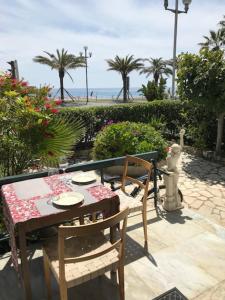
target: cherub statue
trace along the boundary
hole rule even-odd
[[[177,144],[173,144],[170,148],[169,152],[168,152],[166,160],[167,162],[167,170],[170,172],[178,172],[177,169],[177,163],[180,157],[181,153],[181,146]]]
[[[180,137],[180,145],[182,149],[184,145],[184,139],[185,129],[182,128],[179,133]]]
[[[169,175],[163,175],[166,188],[166,196],[164,201],[163,204],[164,209],[168,211],[172,211],[178,209],[182,207],[181,200],[181,199],[178,193],[178,187],[177,187],[179,176],[179,172],[177,166],[177,164],[181,154],[181,146],[177,144],[173,144],[169,149],[169,151],[166,159],[167,163],[166,171],[168,171]]]

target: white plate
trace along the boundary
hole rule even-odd
[[[75,183],[82,184],[86,184],[91,183],[96,181],[96,176],[94,175],[78,174],[80,175],[76,175],[72,177],[72,182]]]
[[[67,192],[63,193],[53,199],[52,202],[57,205],[64,206],[69,206],[77,204],[83,201],[84,199],[84,195],[78,192]]]

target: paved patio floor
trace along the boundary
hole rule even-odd
[[[183,193],[185,206],[183,210],[171,213],[167,213],[160,209],[156,211],[153,207],[149,208],[148,216],[149,254],[145,253],[143,247],[143,231],[140,214],[130,216],[128,222],[126,248],[125,287],[127,300],[141,299],[149,300],[176,286],[188,299],[211,300],[225,300],[225,194],[225,165],[215,163],[183,153],[180,165],[180,175],[179,186]],[[111,280],[109,274],[106,275],[69,290],[69,299],[83,300],[90,299],[95,300],[103,299],[118,300],[118,288],[115,279]],[[23,300],[23,293],[16,274],[10,262],[9,253],[0,258],[0,300]],[[34,299],[39,300],[46,299],[45,292],[45,286],[43,278],[43,269],[41,245],[33,244],[30,251],[32,284]],[[52,279],[53,299],[59,299],[57,283]]]
[[[183,193],[184,197],[184,201],[188,207],[196,211],[217,223],[225,227],[225,163],[217,163],[198,157],[184,153],[182,155],[180,162],[180,168],[181,172],[180,175],[179,186]]]
[[[128,220],[126,251],[125,281],[126,299],[131,300],[137,299],[150,300],[173,287],[177,287],[188,299],[215,300],[225,300],[225,229],[221,226],[216,224],[196,213],[188,209],[172,213],[166,213],[160,209],[156,212],[154,208],[150,208],[148,214],[149,253],[147,255],[143,249],[143,231],[140,214],[131,215]],[[119,299],[118,294],[118,288],[115,279],[111,280],[108,273],[105,276],[92,280],[74,288],[69,291],[69,299],[85,300],[88,299],[97,300],[102,299]],[[21,288],[15,272],[10,262],[8,253],[0,261],[0,300],[22,300],[23,296]],[[34,244],[30,253],[31,261],[32,284],[34,299],[39,300],[46,299],[45,294],[45,286],[43,278],[43,265],[40,248],[40,244]],[[52,279],[53,299],[59,299],[58,289],[56,282]]]

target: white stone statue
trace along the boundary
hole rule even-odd
[[[184,144],[184,139],[185,129],[182,128],[179,133],[180,137],[180,147],[183,148]]]
[[[177,168],[177,164],[181,154],[181,146],[177,144],[173,144],[170,148],[169,152],[168,152],[166,160],[167,162],[167,170],[170,172],[178,172]]]
[[[164,181],[166,188],[166,195],[165,199],[163,203],[163,208],[168,211],[173,211],[182,208],[181,200],[179,195],[178,192],[178,185],[177,187],[179,176],[179,172],[177,166],[177,164],[181,154],[181,146],[177,144],[173,144],[170,148],[166,159],[167,163],[167,167],[165,169],[168,173],[170,175],[163,175]]]

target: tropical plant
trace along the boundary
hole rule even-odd
[[[225,14],[223,17],[223,20],[220,21],[219,24],[221,27],[221,28],[225,28]]]
[[[163,76],[164,74],[167,78],[170,75],[172,75],[172,71],[170,65],[169,67],[167,61],[164,61],[160,56],[160,58],[153,59],[155,58],[145,59],[143,60],[146,61],[151,65],[142,67],[140,74],[146,74],[146,77],[153,75],[154,81],[156,85],[158,85],[159,79],[164,77]]]
[[[157,118],[154,116],[152,117],[151,117],[149,121],[149,125],[153,127],[155,130],[159,132],[163,135],[165,131],[166,124],[165,119],[164,121],[162,117]]]
[[[133,55],[128,55],[124,58],[122,58],[117,55],[114,59],[108,59],[106,60],[109,66],[109,69],[107,70],[111,70],[119,72],[121,74],[123,83],[123,101],[126,103],[129,97],[128,92],[128,84],[127,77],[129,73],[135,70],[139,70],[143,65],[140,58],[136,59],[134,59]]]
[[[96,159],[104,159],[123,156],[127,154],[134,154],[147,152],[152,151],[159,151],[159,159],[165,158],[166,154],[166,149],[167,145],[161,134],[148,124],[131,122],[120,122],[122,123],[112,124],[104,127],[102,131],[98,133],[95,140],[93,150],[93,157]]]
[[[67,53],[67,51],[63,49],[62,48],[61,53],[57,48],[56,53],[56,55],[45,51],[43,52],[47,54],[47,58],[46,56],[37,56],[32,60],[35,62],[42,63],[40,64],[48,65],[52,69],[56,69],[58,72],[59,77],[60,81],[60,85],[61,99],[64,100],[64,77],[66,73],[70,78],[73,82],[73,79],[67,70],[71,69],[75,69],[79,67],[85,67],[85,58],[81,56],[76,56],[72,54]]]
[[[82,123],[78,120],[71,121],[71,118],[59,117],[58,112],[57,105],[61,104],[61,100],[54,101],[48,98],[49,87],[43,87],[39,89],[28,86],[27,82],[11,79],[9,75],[1,75],[0,80],[1,91],[0,94],[0,138],[1,142],[0,153],[0,176],[7,176],[19,174],[33,167],[35,160],[37,168],[54,165],[58,162],[60,157],[70,155],[72,146],[84,135],[84,129]]]
[[[220,155],[223,135],[223,127],[225,112],[225,66],[224,51],[220,50],[215,51],[211,51],[208,49],[203,49],[197,54],[183,54],[179,56],[178,70],[177,74],[178,92],[180,99],[192,101],[198,103],[216,115],[218,121],[217,126],[217,132],[216,153]]]
[[[201,46],[201,49],[209,49],[215,51],[222,49],[224,49],[225,43],[225,29],[220,28],[218,31],[216,31],[210,30],[210,32],[209,36],[203,36],[205,40],[205,42],[202,42],[198,44]]]
[[[164,99],[166,96],[165,89],[166,91],[166,79],[164,79],[161,77],[158,86],[153,79],[153,81],[148,81],[147,85],[145,85],[143,84],[141,88],[137,91],[140,92],[148,101],[152,101],[158,99]]]

